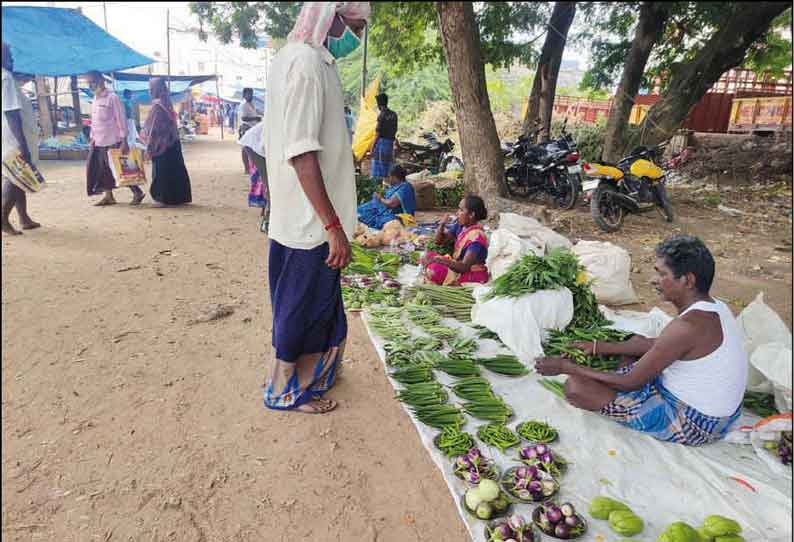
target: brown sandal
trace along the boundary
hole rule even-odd
[[[333,411],[338,405],[335,401],[326,399],[316,398],[295,408],[299,412],[311,414],[324,414]]]

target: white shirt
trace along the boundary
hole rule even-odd
[[[265,122],[261,121],[245,132],[246,133],[237,141],[241,146],[249,148],[258,155],[265,158],[264,145],[264,130]]]
[[[282,48],[273,60],[268,80],[268,106],[264,116],[267,127],[264,138],[265,156],[267,161],[271,206],[269,237],[282,245],[295,249],[313,249],[328,241],[323,224],[303,191],[291,162],[292,158],[311,151],[317,151],[320,168],[328,195],[349,239],[355,231],[357,206],[353,159],[345,118],[342,88],[334,59],[326,49],[316,49],[304,43],[292,42]]]
[[[34,164],[38,163],[38,147],[39,143],[38,128],[31,102],[18,87],[12,73],[2,68],[2,160],[17,152],[19,145],[4,112],[19,110],[21,115],[23,133]]]
[[[247,117],[255,117],[259,116],[253,103],[242,101],[239,107],[238,112],[239,119],[241,124],[251,124],[251,122],[244,122],[243,119]]]
[[[715,304],[703,301],[692,304],[681,316],[692,310],[697,310],[717,313],[719,317],[724,341],[715,351],[706,356],[695,360],[677,361],[665,369],[662,374],[662,384],[680,400],[708,416],[725,417],[732,415],[743,401],[747,381],[748,359],[743,347],[743,334],[736,320],[728,307],[722,302],[715,299]]]

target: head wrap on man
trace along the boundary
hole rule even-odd
[[[294,26],[288,37],[288,41],[306,43],[316,48],[323,47],[334,19],[337,14],[348,19],[367,20],[371,12],[370,2],[305,2]]]

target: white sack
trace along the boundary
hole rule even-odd
[[[406,180],[410,182],[413,181],[421,181],[433,175],[428,169],[424,169],[424,170],[410,174],[406,176]]]
[[[773,309],[764,302],[764,296],[762,291],[738,316],[737,320],[744,333],[744,347],[750,361],[750,367],[748,373],[748,390],[766,393],[773,393],[775,382],[770,380],[753,362],[754,353],[761,345],[775,343],[792,352],[792,335],[786,325]],[[788,371],[790,377],[791,365],[790,356],[787,364],[778,371],[771,370],[768,366],[768,362],[764,362],[764,357],[756,356],[755,359],[764,363],[766,372],[772,374],[782,373],[784,369]],[[791,397],[791,380],[789,379],[787,386],[789,402]],[[782,356],[771,356],[775,360],[782,360]]]
[[[622,305],[633,304],[639,301],[630,280],[631,270],[631,257],[626,250],[609,242],[591,241],[579,241],[572,250],[586,270],[588,274],[594,281],[591,287],[598,302],[610,305]]]
[[[499,297],[483,302],[479,301],[490,291],[490,286],[479,286],[472,291],[476,302],[472,310],[472,323],[485,327],[498,334],[500,340],[525,364],[529,364],[539,357],[543,355],[542,343],[546,336],[545,330],[552,329],[563,330],[573,319],[573,295],[567,288],[539,291],[516,298]]]
[[[531,240],[521,238],[511,231],[504,229],[497,229],[490,236],[486,263],[491,279],[495,279],[502,275],[511,265],[526,254],[533,253],[538,256],[544,256],[544,247]]]
[[[764,344],[756,348],[750,357],[750,365],[762,375],[767,380],[772,383],[776,406],[780,412],[792,412],[792,352],[790,344],[773,342]]]
[[[499,228],[511,231],[518,236],[522,238],[531,240],[536,244],[544,248],[546,252],[558,247],[566,248],[570,249],[573,245],[568,239],[542,224],[533,218],[523,216],[512,213],[500,213],[500,217]]]
[[[612,328],[628,332],[650,338],[655,338],[659,336],[663,329],[674,319],[656,306],[649,312],[622,310],[613,310],[601,305],[599,308],[604,316],[608,319],[613,322]]]

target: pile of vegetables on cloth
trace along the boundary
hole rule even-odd
[[[385,224],[381,230],[373,230],[361,223],[357,224],[353,240],[353,244],[370,248],[377,248],[383,246],[391,246],[394,244],[400,245],[408,243],[416,244],[419,238],[416,234],[406,229],[398,218]]]
[[[442,323],[445,317],[468,323],[474,301],[469,289],[424,285],[405,289],[403,297],[396,295],[366,301],[369,328],[384,340],[389,376],[400,385],[396,396],[420,423],[439,430],[433,443],[449,459],[452,472],[468,486],[461,496],[462,507],[475,517],[484,521],[486,542],[533,542],[541,538],[533,529],[557,539],[580,538],[588,528],[584,517],[571,502],[558,505],[549,501],[560,489],[567,462],[548,445],[561,438],[559,432],[545,421],[523,420],[512,429],[506,425],[514,411],[493,389],[480,369],[520,378],[528,372],[526,367],[511,354],[500,354],[486,358],[478,356],[478,339],[499,339],[489,331],[475,328],[476,339],[465,339],[459,330]],[[560,248],[543,257],[528,254],[495,281],[490,296],[518,296],[544,289],[570,288],[574,299],[574,319],[564,330],[551,332],[543,347],[548,355],[567,355],[578,363],[600,370],[614,370],[619,360],[602,356],[589,356],[571,346],[575,342],[628,340],[632,335],[606,327],[612,324],[601,314],[585,273],[574,254]],[[743,542],[740,524],[721,516],[708,516],[698,528],[679,521],[669,525],[658,537],[658,542]],[[351,276],[349,284],[375,292],[380,289],[401,290],[395,279],[400,257],[359,248],[354,249],[355,271],[370,277],[370,283]],[[644,532],[645,522],[625,504],[601,495],[590,500],[589,515],[595,520],[602,520],[624,542]],[[517,449],[511,459],[516,463],[501,475],[495,463],[481,452],[477,441],[497,449],[503,454],[520,444],[522,438],[530,444]],[[510,513],[512,502],[536,503],[530,523]],[[784,461],[791,461],[791,433],[771,445]],[[746,404],[765,412],[774,407],[768,397],[747,395]],[[540,379],[540,385],[563,397],[562,384],[556,380]],[[483,420],[474,436],[462,430],[469,418]],[[452,384],[444,385],[435,378],[439,371],[452,377]]]

